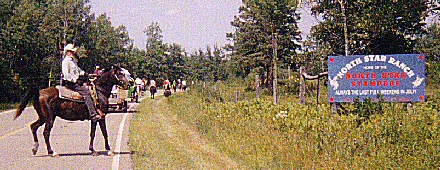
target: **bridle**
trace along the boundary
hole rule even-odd
[[[107,81],[100,81],[99,85],[97,84],[95,84],[97,88],[97,90],[104,92],[104,89],[100,86],[106,85],[111,87],[112,86],[114,85],[111,82]],[[116,78],[117,84],[115,84],[119,87],[124,84],[124,80],[120,80],[122,79],[117,76],[120,74],[115,74],[113,69],[113,72],[112,70],[111,73],[108,74],[114,74],[111,76],[109,77],[112,77],[114,76],[115,80]],[[124,74],[123,76],[125,76],[125,73],[122,72],[121,68],[119,68],[118,72]],[[112,68],[114,69],[116,68]]]

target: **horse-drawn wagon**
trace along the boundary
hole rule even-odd
[[[121,89],[118,88],[117,90],[113,90],[112,93],[111,97],[109,99],[109,110],[110,108],[113,109],[114,111],[118,111],[127,112],[128,110],[128,102],[132,100],[131,99],[129,96],[129,90],[125,90]]]

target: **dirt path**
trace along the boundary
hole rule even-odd
[[[176,116],[172,114],[164,98],[160,98],[159,100],[154,100],[149,103],[151,112],[141,118],[146,118],[149,123],[145,128],[146,136],[150,136],[147,143],[154,144],[148,148],[145,152],[146,157],[145,161],[150,162],[145,164],[148,168],[159,169],[163,168],[180,169],[240,169],[236,162],[223,155],[215,148],[205,141],[198,132],[196,128],[189,125],[179,120]]]

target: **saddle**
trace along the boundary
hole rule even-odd
[[[65,86],[56,86],[56,90],[57,88],[59,92],[59,97],[62,99],[64,99],[77,102],[85,102],[84,97],[79,93],[73,90],[68,88]],[[92,98],[96,105],[97,102],[97,98],[96,91],[94,87],[95,86],[87,86],[90,91],[92,95]]]

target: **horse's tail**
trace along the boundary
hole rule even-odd
[[[39,109],[40,109],[38,104],[35,104],[38,102],[39,98],[39,89],[36,87],[30,87],[26,93],[25,94],[24,98],[22,99],[18,108],[16,111],[14,118],[14,120],[18,118],[22,113],[23,111],[26,107],[30,100],[32,100],[34,104],[34,107],[37,111]],[[35,108],[35,107],[39,107],[37,108]]]

